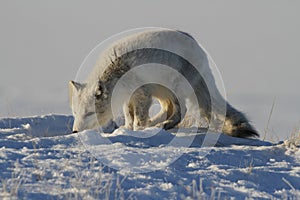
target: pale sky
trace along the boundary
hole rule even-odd
[[[249,1],[232,0],[222,1],[108,1],[104,3],[99,1],[44,1],[34,0],[20,1],[2,0],[0,4],[0,56],[0,117],[27,116],[55,113],[62,114],[71,114],[68,103],[67,82],[75,78],[76,73],[85,56],[100,42],[113,35],[132,28],[155,26],[177,29],[188,32],[196,38],[207,50],[217,65],[223,78],[229,102],[247,114],[263,136],[274,98],[275,104],[269,127],[272,134],[268,134],[268,138],[283,139],[300,126],[300,58],[300,1],[253,0]]]

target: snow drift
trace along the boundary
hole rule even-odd
[[[185,141],[193,137],[191,143],[188,147],[180,148],[169,143],[174,137],[174,133],[161,130],[151,129],[137,132],[119,129],[112,133],[102,136],[110,142],[106,144],[95,141],[92,136],[97,136],[98,131],[86,131],[71,135],[71,129],[73,120],[72,116],[56,115],[48,115],[24,118],[9,118],[0,120],[0,199],[18,198],[33,199],[59,199],[63,198],[72,199],[142,199],[244,199],[248,198],[261,199],[295,199],[300,198],[300,150],[297,146],[287,147],[286,143],[275,144],[258,140],[234,138],[221,134],[214,147],[202,147],[203,139],[214,133],[190,135],[188,130],[176,134],[179,140]],[[149,152],[157,156],[144,157],[143,161],[137,159],[132,155],[149,155]],[[101,149],[101,157],[91,151],[90,147]],[[176,151],[181,154],[174,160],[168,155],[177,155]],[[131,173],[134,167],[139,170],[133,172],[148,172],[146,173]],[[151,136],[151,131],[159,132]],[[85,146],[87,141],[91,146]]]

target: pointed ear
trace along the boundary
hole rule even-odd
[[[71,107],[72,105],[73,94],[81,88],[83,87],[83,85],[74,81],[69,81],[69,103]]]
[[[69,81],[69,89],[73,89],[71,90],[75,89],[76,91],[83,87],[83,84],[73,81]]]

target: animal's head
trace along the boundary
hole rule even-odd
[[[92,86],[85,84],[78,83],[70,80],[69,85],[69,101],[74,117],[73,132],[77,132],[88,129],[93,129],[106,124],[111,118],[110,116],[111,110],[107,93],[104,91],[104,87],[99,84]]]

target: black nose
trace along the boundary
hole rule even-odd
[[[74,130],[76,131],[71,132],[74,133],[78,133],[78,131]]]

